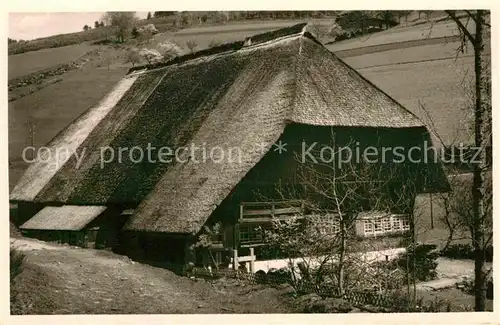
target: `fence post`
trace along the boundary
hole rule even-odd
[[[237,249],[233,249],[233,271],[237,272],[239,268],[238,257],[238,251]]]
[[[250,273],[255,273],[255,260],[254,249],[252,246],[250,249],[251,262],[250,260]]]

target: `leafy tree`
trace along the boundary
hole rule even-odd
[[[99,28],[100,26],[100,25],[99,21],[95,21],[94,24],[94,28]]]
[[[86,31],[88,31],[90,28],[87,24],[83,26],[83,30]]]
[[[104,21],[101,21],[99,25],[99,27],[104,27],[105,25]]]
[[[172,16],[176,14],[176,12],[174,11],[158,11],[154,12],[154,17],[157,18]]]
[[[125,37],[129,34],[137,19],[135,13],[136,12],[106,12],[103,18],[103,20],[107,22],[107,25],[113,26],[115,29],[116,37],[117,41],[121,43],[125,41]]]
[[[182,49],[176,44],[172,42],[168,41],[166,41],[159,43],[157,47],[159,54],[162,56],[164,61],[169,61],[182,54]]]
[[[147,17],[146,19],[149,20],[152,18],[151,12],[148,12]]]
[[[137,64],[141,62],[142,58],[138,50],[136,49],[131,49],[126,52],[125,61],[125,63],[132,63],[132,66],[136,66],[134,65]]]
[[[132,29],[131,34],[133,38],[137,38],[139,35],[140,34],[137,28],[137,27],[134,26]]]
[[[367,11],[347,11],[338,16],[335,20],[335,23],[340,26],[343,30],[347,31],[348,30],[355,31],[359,30],[364,34],[369,26],[369,22],[373,17],[373,12]]]
[[[376,13],[376,17],[382,20],[386,26],[386,29],[388,29],[393,26],[397,24],[397,23],[395,20],[396,12],[394,11],[384,10],[386,11],[379,11]]]
[[[145,60],[150,64],[157,63],[163,61],[164,57],[162,56],[160,52],[154,49],[148,49],[144,48],[139,51],[139,55]]]

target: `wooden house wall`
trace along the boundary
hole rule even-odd
[[[422,130],[415,129],[408,133],[408,130],[394,129],[352,128],[336,128],[301,125],[291,125],[286,128],[284,133],[280,139],[283,143],[287,143],[286,147],[287,151],[279,154],[272,148],[268,153],[244,178],[214,212],[208,223],[209,225],[218,222],[222,222],[225,236],[224,245],[228,247],[233,247],[235,243],[234,227],[239,216],[239,206],[241,202],[269,201],[298,198],[292,196],[284,197],[276,191],[278,187],[300,189],[296,175],[299,169],[299,163],[296,156],[302,149],[302,141],[307,145],[318,141],[317,149],[323,145],[332,145],[332,130],[338,147],[358,142],[361,151],[367,146],[390,146],[394,147],[401,146],[407,148],[411,146],[422,146],[423,137]],[[405,170],[408,174],[402,173],[398,176],[402,183],[395,183],[396,190],[408,179],[407,175],[422,165],[410,165],[400,170]],[[410,203],[408,210],[412,208]],[[389,155],[386,159],[390,161]]]

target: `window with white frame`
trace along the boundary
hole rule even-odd
[[[396,216],[395,216],[391,218],[392,220],[392,230],[397,232],[402,230],[402,221],[400,217]]]
[[[384,232],[391,232],[392,230],[391,219],[390,217],[386,217],[382,219],[382,223]]]
[[[393,215],[391,216],[379,217],[371,218],[363,220],[363,234],[366,236],[373,235],[377,235],[401,232],[402,231],[406,231],[410,229],[410,221],[408,216],[402,215]]]
[[[314,224],[314,227],[317,229],[318,233],[322,235],[335,234],[340,232],[340,220],[337,215],[333,214],[327,214],[325,215],[310,215],[309,217]]]
[[[410,221],[408,217],[406,216],[404,217],[402,217],[402,230],[406,231],[409,230],[410,230]]]
[[[365,220],[364,223],[364,234],[366,235],[370,235],[374,233],[374,226],[371,220]]]
[[[374,232],[375,234],[379,234],[384,232],[382,225],[382,219],[378,218],[373,221],[374,225]]]

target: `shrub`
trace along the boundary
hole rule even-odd
[[[469,244],[452,244],[445,248],[446,249],[441,250],[440,255],[444,257],[455,259],[474,259],[475,252],[473,247]],[[493,245],[488,245],[485,249],[485,258],[487,262],[493,262]]]
[[[133,38],[137,38],[139,36],[139,32],[137,28],[137,27],[134,26],[132,29],[131,34]]]
[[[189,40],[186,42],[186,46],[192,54],[193,53],[194,53],[196,49],[196,48],[198,45],[195,40]]]
[[[19,294],[18,290],[16,289],[15,282],[16,277],[22,273],[26,256],[21,252],[15,248],[10,247],[10,287],[11,289],[10,294],[11,314],[25,314],[25,302]]]
[[[11,284],[18,275],[22,273],[23,268],[26,257],[23,253],[16,249],[11,247],[10,250],[10,280]]]
[[[441,299],[437,297],[432,301],[424,302],[424,298],[420,298],[414,301],[408,296],[408,294],[401,291],[397,291],[390,294],[392,299],[393,303],[391,310],[393,312],[451,312],[451,302]]]
[[[211,48],[216,47],[222,45],[222,42],[217,39],[214,38],[209,42],[208,47]]]
[[[436,268],[438,264],[436,261],[440,254],[435,250],[437,245],[418,245],[415,247],[410,246],[406,252],[402,254],[395,260],[398,266],[411,274],[415,273],[415,279],[421,281],[426,281],[434,279],[437,277]]]
[[[173,59],[181,55],[182,53],[182,49],[176,44],[172,42],[168,41],[164,41],[160,43],[157,45],[158,51],[162,56],[164,61],[168,61]]]
[[[446,249],[441,250],[440,254],[441,256],[450,258],[455,259],[473,259],[474,257],[474,250],[470,244],[452,244],[445,248]]]

